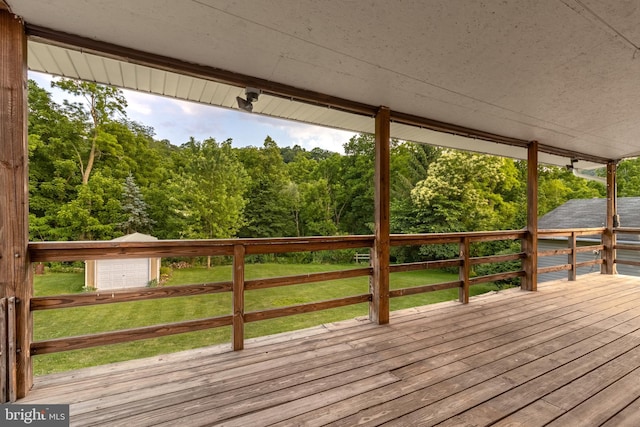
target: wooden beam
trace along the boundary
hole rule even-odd
[[[616,242],[616,235],[614,232],[614,228],[620,225],[613,219],[617,219],[617,182],[616,178],[617,172],[617,167],[616,163],[612,161],[607,164],[607,195],[606,218],[605,229],[602,235],[602,241],[604,248],[602,255],[603,263],[601,269],[601,274],[616,274],[616,269],[615,264],[616,252],[615,248]]]
[[[32,278],[28,250],[28,166],[27,123],[27,41],[23,21],[6,10],[0,9],[0,217],[0,297],[16,297],[16,303],[16,383],[16,397],[24,397],[32,385],[32,371],[29,347],[32,335],[32,320],[29,308],[29,303],[32,292]]]
[[[459,291],[459,303],[468,304],[470,292],[469,293],[471,264],[470,259],[470,237],[464,237],[459,245],[459,257],[464,260],[462,264],[459,268],[459,277],[461,284]]]
[[[538,141],[532,141],[528,147],[527,176],[527,234],[524,241],[524,250],[526,257],[524,264],[525,276],[522,282],[522,290],[537,291],[537,268],[538,232],[537,222],[538,200]]]
[[[568,255],[568,263],[573,267],[569,270],[568,277],[568,281],[575,281],[577,277],[577,237],[576,233],[572,233],[568,240],[570,252]]]
[[[242,245],[234,245],[233,272],[233,298],[232,296],[233,306],[232,345],[233,350],[242,350],[244,347],[244,311],[245,271],[245,247]]]
[[[375,227],[372,263],[373,270],[371,288],[372,299],[369,312],[370,320],[379,324],[387,324],[389,320],[389,282],[390,232],[390,109],[386,107],[380,107],[375,120]]]

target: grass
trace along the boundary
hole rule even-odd
[[[79,335],[231,314],[231,293],[216,294],[133,302],[34,312],[34,340],[40,340]],[[179,351],[211,345],[230,342],[230,326],[209,330],[126,343],[38,356],[34,356],[34,373],[38,375]],[[355,278],[251,291],[245,293],[245,312],[345,297],[368,292],[368,277]],[[245,324],[245,337],[250,338],[309,327],[325,323],[368,315],[368,304],[356,305]],[[353,264],[346,265],[288,264],[247,264],[245,274],[247,279],[283,276],[353,268]],[[84,284],[84,273],[49,273],[35,277],[35,296],[67,294],[81,292]],[[231,266],[218,266],[210,269],[194,268],[175,270],[167,285],[224,281],[231,280]],[[391,274],[391,289],[458,280],[456,275],[439,271],[417,271]],[[391,299],[391,310],[395,310],[457,299],[458,289],[445,290]],[[471,294],[475,295],[498,289],[490,283],[471,287]]]

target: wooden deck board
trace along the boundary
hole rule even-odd
[[[502,426],[583,425],[640,425],[640,279],[596,274],[581,277],[575,282],[542,283],[536,293],[509,290],[472,299],[468,306],[452,302],[393,312],[389,325],[377,326],[361,319],[344,321],[292,333],[248,341],[244,351],[234,352],[219,346],[37,378],[32,394],[18,403],[71,403],[71,425],[107,425],[111,426],[202,425],[387,425]]]

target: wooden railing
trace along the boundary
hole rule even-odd
[[[640,245],[626,244],[617,244],[613,246],[615,250],[625,251],[629,251],[633,253],[640,251]],[[640,228],[620,227],[615,229],[616,235],[626,235],[631,234],[636,235],[640,235]],[[640,261],[631,260],[622,258],[616,257],[615,262],[616,264],[627,265],[631,266],[640,267]]]
[[[37,297],[32,298],[30,305],[32,311],[59,309],[175,297],[222,293],[232,293],[232,313],[228,315],[86,335],[43,340],[31,343],[31,355],[39,355],[157,337],[225,326],[232,326],[232,347],[237,350],[244,347],[244,324],[247,323],[367,302],[371,303],[371,292],[335,299],[250,312],[245,312],[244,301],[245,292],[268,288],[365,276],[372,277],[372,266],[356,267],[352,269],[292,276],[245,280],[244,273],[246,256],[345,249],[370,250],[373,246],[373,236],[341,236],[333,237],[289,238],[138,242],[55,242],[29,243],[31,262],[75,261],[79,260],[154,257],[228,256],[233,258],[233,277],[231,281],[113,291]],[[451,259],[391,265],[390,273],[435,268],[458,268],[460,280],[451,282],[396,289],[389,292],[391,298],[451,288],[460,288],[460,302],[469,302],[469,287],[475,284],[524,276],[522,268],[515,271],[479,277],[470,277],[473,265],[525,259],[524,252],[496,256],[472,257],[470,248],[473,243],[500,240],[517,240],[525,238],[525,231],[495,231],[485,232],[409,235],[391,235],[391,246],[454,244],[459,245],[459,256]]]
[[[582,246],[578,246],[577,241],[577,236],[593,236],[602,242],[602,236],[605,230],[604,228],[584,228],[586,229],[550,230],[538,230],[538,239],[552,238],[555,237],[567,238],[568,244],[568,248],[542,251],[538,251],[538,258],[550,256],[567,255],[567,263],[546,267],[537,268],[538,274],[542,274],[559,271],[568,271],[568,279],[572,281],[576,279],[578,268],[596,265],[600,265],[604,262],[601,258],[580,262],[577,261],[577,254],[604,250],[604,244],[601,243],[597,244]]]
[[[370,248],[374,242],[371,236],[343,236],[302,238],[205,240],[189,241],[127,242],[56,242],[32,243],[29,247],[32,262],[68,261],[91,259],[115,259],[120,258],[225,256],[233,257],[233,281],[225,282],[101,292],[31,298],[31,311],[65,308],[183,296],[232,292],[233,312],[229,315],[80,336],[54,339],[32,342],[31,353],[37,355],[151,338],[225,326],[233,326],[233,349],[243,349],[245,323],[366,302],[371,298],[369,293],[325,301],[244,313],[244,292],[257,289],[372,275],[370,267],[331,272],[252,280],[245,280],[244,275],[245,256],[250,255],[361,248]]]
[[[477,284],[525,276],[522,266],[519,270],[483,276],[471,277],[472,266],[482,264],[498,263],[525,259],[526,254],[522,252],[504,255],[498,255],[479,257],[471,257],[471,244],[482,242],[512,240],[523,240],[527,232],[522,231],[501,231],[479,232],[422,234],[416,235],[391,235],[391,246],[431,245],[456,244],[459,248],[459,257],[446,260],[430,261],[394,265],[390,266],[390,272],[412,271],[424,269],[437,269],[457,267],[459,271],[459,280],[445,283],[407,288],[395,289],[389,292],[390,298],[419,293],[451,288],[459,288],[459,300],[463,303],[468,303],[470,286]]]
[[[226,326],[232,326],[232,344],[234,349],[242,349],[244,345],[244,325],[247,323],[367,302],[371,303],[371,292],[334,299],[250,312],[245,312],[244,300],[245,292],[261,289],[366,276],[372,277],[372,266],[361,267],[357,265],[352,269],[300,275],[246,280],[244,276],[246,256],[300,252],[351,249],[370,251],[373,246],[373,236],[341,236],[301,238],[205,240],[187,241],[127,242],[57,242],[29,243],[31,262],[42,262],[151,257],[179,257],[224,256],[233,257],[233,277],[231,281],[160,287],[39,297],[31,298],[30,309],[34,311],[208,294],[232,293],[232,312],[228,315],[79,336],[43,340],[31,343],[31,354],[37,355],[144,339]],[[522,241],[526,236],[526,230],[513,231],[500,231],[403,235],[391,235],[390,246],[458,245],[458,256],[441,260],[396,264],[390,265],[390,273],[432,269],[458,269],[460,279],[448,282],[397,288],[389,291],[389,297],[394,298],[445,289],[459,288],[459,301],[468,303],[470,287],[477,284],[521,277],[525,275],[521,265],[517,270],[473,277],[473,266],[524,260],[527,255],[522,251],[508,254],[473,257],[471,248],[474,243],[496,241]],[[567,270],[569,280],[575,280],[578,268],[603,264],[602,259],[577,262],[577,253],[605,250],[602,243],[585,246],[577,246],[578,236],[595,236],[601,239],[604,232],[603,228],[562,230],[538,230],[538,238],[567,237],[568,248],[538,251],[538,257],[567,255],[567,263],[538,269],[538,274]],[[640,251],[640,246],[616,244],[615,249]],[[640,234],[640,229],[620,228],[615,232]],[[616,259],[616,263],[640,266],[640,262]],[[12,354],[7,350],[1,354]]]

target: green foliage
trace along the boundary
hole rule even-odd
[[[237,234],[241,237],[262,237],[293,236],[297,235],[293,212],[296,201],[295,194],[289,186],[290,181],[287,169],[277,144],[271,138],[267,136],[262,148],[248,147],[236,151],[240,160],[251,179],[247,191],[247,203],[245,211],[246,222]]]
[[[180,146],[153,139],[153,129],[127,119],[124,113],[126,101],[118,89],[82,82],[59,80],[53,85],[66,91],[71,98],[60,105],[53,102],[48,92],[29,81],[30,239],[37,240],[109,239],[132,231],[151,232],[161,239],[296,236],[352,234],[372,234],[374,227],[374,136],[367,134],[356,135],[344,144],[344,155],[317,148],[308,151],[299,146],[281,148],[268,136],[260,147],[231,148],[231,139],[219,144],[213,137],[200,142],[192,139]],[[522,229],[526,220],[526,163],[512,160],[392,140],[390,161],[391,227],[393,233],[421,233],[491,229]],[[539,214],[543,214],[572,198],[604,197],[605,190],[601,184],[576,177],[565,169],[539,166]],[[618,168],[619,196],[640,194],[639,161],[635,159],[622,162]],[[398,260],[436,259],[450,253],[436,248],[393,248],[391,255]]]
[[[444,150],[438,159],[430,167],[425,179],[417,183],[411,193],[411,198],[414,206],[429,223],[430,232],[440,232],[486,230],[508,228],[514,224],[516,210],[515,201],[506,200],[499,190],[503,188],[510,190],[518,181],[509,178],[509,174],[515,174],[515,168],[509,167],[506,159],[495,157],[449,150]]]
[[[125,221],[119,224],[119,228],[126,234],[130,234],[136,232],[149,232],[153,223],[147,212],[148,207],[144,200],[140,190],[131,174],[125,180],[122,196],[122,209],[125,215]]]
[[[623,160],[617,167],[618,197],[636,197],[640,196],[640,158]]]
[[[168,182],[166,189],[171,198],[170,203],[176,217],[181,219],[182,227],[179,238],[227,238],[235,236],[244,224],[243,212],[247,201],[244,196],[248,182],[248,177],[243,166],[240,162],[231,146],[231,139],[218,144],[212,137],[200,143],[192,138],[175,154],[176,172]]]

